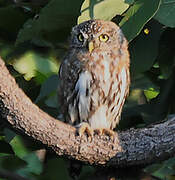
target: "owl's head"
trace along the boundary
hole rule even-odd
[[[72,28],[70,48],[80,48],[89,51],[90,53],[95,49],[109,49],[109,47],[120,47],[123,42],[126,41],[124,36],[122,32],[118,26],[114,23],[110,21],[98,20],[88,20]]]

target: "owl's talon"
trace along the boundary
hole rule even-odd
[[[115,132],[109,129],[101,128],[93,130],[99,135],[105,135],[109,136],[112,141],[114,141],[115,133]]]
[[[103,134],[108,135],[112,141],[114,141],[115,133],[114,131],[107,129],[103,129]]]
[[[93,130],[88,123],[80,123],[82,124],[78,125],[78,133],[81,138],[86,132],[88,139],[92,140],[93,135],[94,131]]]
[[[95,129],[94,132],[99,135],[102,135],[103,133],[103,129],[101,128],[97,129]]]

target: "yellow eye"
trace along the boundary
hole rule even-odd
[[[106,42],[109,38],[109,36],[105,34],[101,34],[99,37],[99,40],[102,42]]]
[[[84,36],[80,33],[81,34],[77,34],[79,35],[77,36],[79,41],[82,42],[84,40]]]

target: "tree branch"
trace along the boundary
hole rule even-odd
[[[30,100],[17,85],[13,77],[9,73],[3,61],[0,58],[0,113],[5,120],[9,123],[11,127],[19,132],[28,136],[40,142],[53,150],[57,155],[64,156],[82,161],[90,164],[122,167],[124,166],[145,164],[154,162],[158,160],[163,160],[174,155],[175,149],[175,116],[163,123],[152,126],[152,127],[140,129],[132,129],[122,132],[116,132],[115,136],[115,140],[114,144],[107,136],[101,136],[95,135],[91,142],[87,140],[86,136],[81,138],[76,135],[75,128],[51,117],[40,109],[34,104]]]

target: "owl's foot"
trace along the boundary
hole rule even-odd
[[[84,123],[81,123],[77,126],[75,127],[77,127],[79,136],[82,137],[85,133],[87,135],[88,139],[92,140],[93,135],[94,131],[93,130],[88,123],[82,122]]]
[[[114,141],[115,133],[113,130],[102,128],[97,129],[93,130],[99,135],[105,135],[109,136],[112,141]]]

